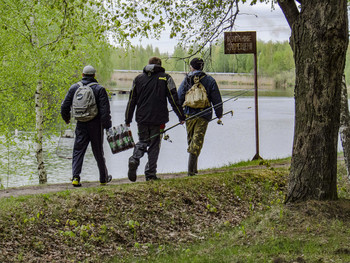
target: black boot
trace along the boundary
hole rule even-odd
[[[135,182],[137,178],[137,174],[136,174],[138,166],[139,166],[139,160],[136,159],[131,156],[129,159],[128,169],[129,167],[128,173],[128,177],[130,181]]]
[[[188,165],[188,176],[192,176],[195,175],[195,171],[197,162],[197,156],[191,153],[189,154]]]

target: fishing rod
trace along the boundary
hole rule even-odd
[[[252,88],[244,91],[237,95],[229,98],[221,102],[207,108],[202,111],[201,111],[196,114],[192,115],[184,120],[187,121],[198,117],[202,114],[223,104],[233,99],[237,100],[238,98],[239,97],[246,93],[247,93],[252,90],[254,90],[254,88]],[[164,133],[169,130],[172,129],[181,124],[181,122],[180,122],[166,129],[159,133],[152,136],[147,140],[149,140]],[[230,111],[226,113],[225,114],[231,113],[230,112]],[[233,110],[231,114],[233,115]]]
[[[225,114],[226,115],[230,113],[231,113],[231,118],[233,115],[233,110],[229,111],[225,113],[222,114],[222,118]],[[217,124],[222,125],[223,125],[222,121],[220,120],[218,120]],[[208,121],[210,122],[214,120],[218,119],[218,117],[214,117],[216,118],[212,118],[211,120]]]
[[[171,143],[172,143],[172,139],[171,141],[170,138],[168,134],[165,134],[166,131],[170,129],[171,129],[171,127],[167,129],[158,134],[155,135],[149,138],[150,139],[156,136],[160,136],[159,135],[164,133],[164,135],[163,139],[170,142]],[[222,117],[230,113],[232,117],[233,115],[233,110],[227,112],[222,114]],[[217,124],[222,125],[223,125],[222,121],[219,119],[217,123]],[[216,119],[218,119],[218,117],[215,117],[208,121],[210,122]]]
[[[223,104],[233,99],[237,100],[238,98],[239,97],[246,93],[247,93],[252,90],[254,90],[254,88],[251,88],[253,89],[246,90],[243,92],[235,96],[229,98],[221,102],[207,108],[202,111],[201,111],[196,114],[192,115],[188,118],[187,117],[186,121],[197,117],[204,113],[205,113],[210,110],[222,105]]]
[[[192,115],[186,119],[184,120],[187,121],[193,119],[200,116],[201,115],[212,109],[214,109],[219,106],[233,99],[235,99],[237,100],[239,96],[241,96],[246,93],[252,90],[254,90],[254,88],[252,89],[246,90],[243,92],[235,96],[229,98],[221,102],[207,108],[202,111],[201,111],[196,114]],[[171,129],[181,124],[181,122],[178,123],[172,126],[165,130],[164,130],[163,134],[166,131]],[[151,137],[152,138],[156,136]]]
[[[182,123],[180,122],[162,131],[161,132],[150,137],[149,140],[153,138],[162,134],[166,134],[164,133],[171,129],[179,125],[180,124]],[[230,111],[223,113],[221,117],[222,117],[228,114],[232,114],[230,115],[233,116],[233,110],[230,110]],[[167,135],[165,135],[164,138],[164,140],[168,140],[171,142],[173,141],[169,140],[169,136]],[[218,119],[218,117],[215,117],[208,121],[210,122],[216,119]],[[220,121],[216,122],[220,125],[222,125],[224,124]],[[189,119],[188,117],[185,121]]]
[[[244,94],[254,90],[254,88],[245,90],[242,92],[222,102],[208,108],[206,110],[219,106],[224,103],[234,98],[238,98],[240,96],[244,95]],[[170,110],[168,111],[170,112],[175,111],[172,109]],[[201,111],[202,114],[205,110],[203,111]],[[236,90],[235,92],[237,92]]]

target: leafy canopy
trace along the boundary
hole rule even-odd
[[[124,33],[123,38],[132,38],[138,36],[159,38],[161,32],[165,30],[168,25],[170,28],[170,38],[177,38],[185,46],[195,47],[196,52],[202,50],[206,45],[214,42],[221,37],[224,31],[232,30],[235,21],[239,12],[239,4],[247,2],[244,0],[194,0],[190,1],[184,0],[105,0],[104,2],[109,13],[106,17],[108,21],[108,28],[118,27]],[[270,2],[267,0],[252,0],[251,5],[259,2]],[[275,1],[271,1],[272,7]],[[190,54],[194,51],[190,49]]]

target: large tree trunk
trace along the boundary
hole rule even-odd
[[[344,74],[343,77],[341,88],[341,100],[340,121],[340,127],[339,131],[343,149],[345,163],[347,171],[347,175],[350,181],[350,126],[350,115],[348,103],[348,96],[346,83]]]
[[[294,16],[294,20],[289,20],[292,30],[290,42],[294,55],[296,70],[295,103],[295,124],[292,161],[286,202],[293,202],[311,199],[322,200],[332,200],[337,199],[337,148],[339,125],[340,103],[340,89],[345,62],[345,58],[348,41],[347,6],[347,0],[326,0],[322,1],[305,0],[301,1],[301,11],[295,8],[287,15]],[[295,1],[285,0],[279,3],[288,20],[286,11]]]

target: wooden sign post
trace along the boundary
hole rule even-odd
[[[257,67],[257,59],[256,36],[256,31],[246,31],[244,32],[224,32],[224,46],[225,54],[254,54],[254,83],[255,105],[255,123],[256,145],[256,153],[252,160],[262,159],[259,154],[259,134],[258,111],[258,90]]]

